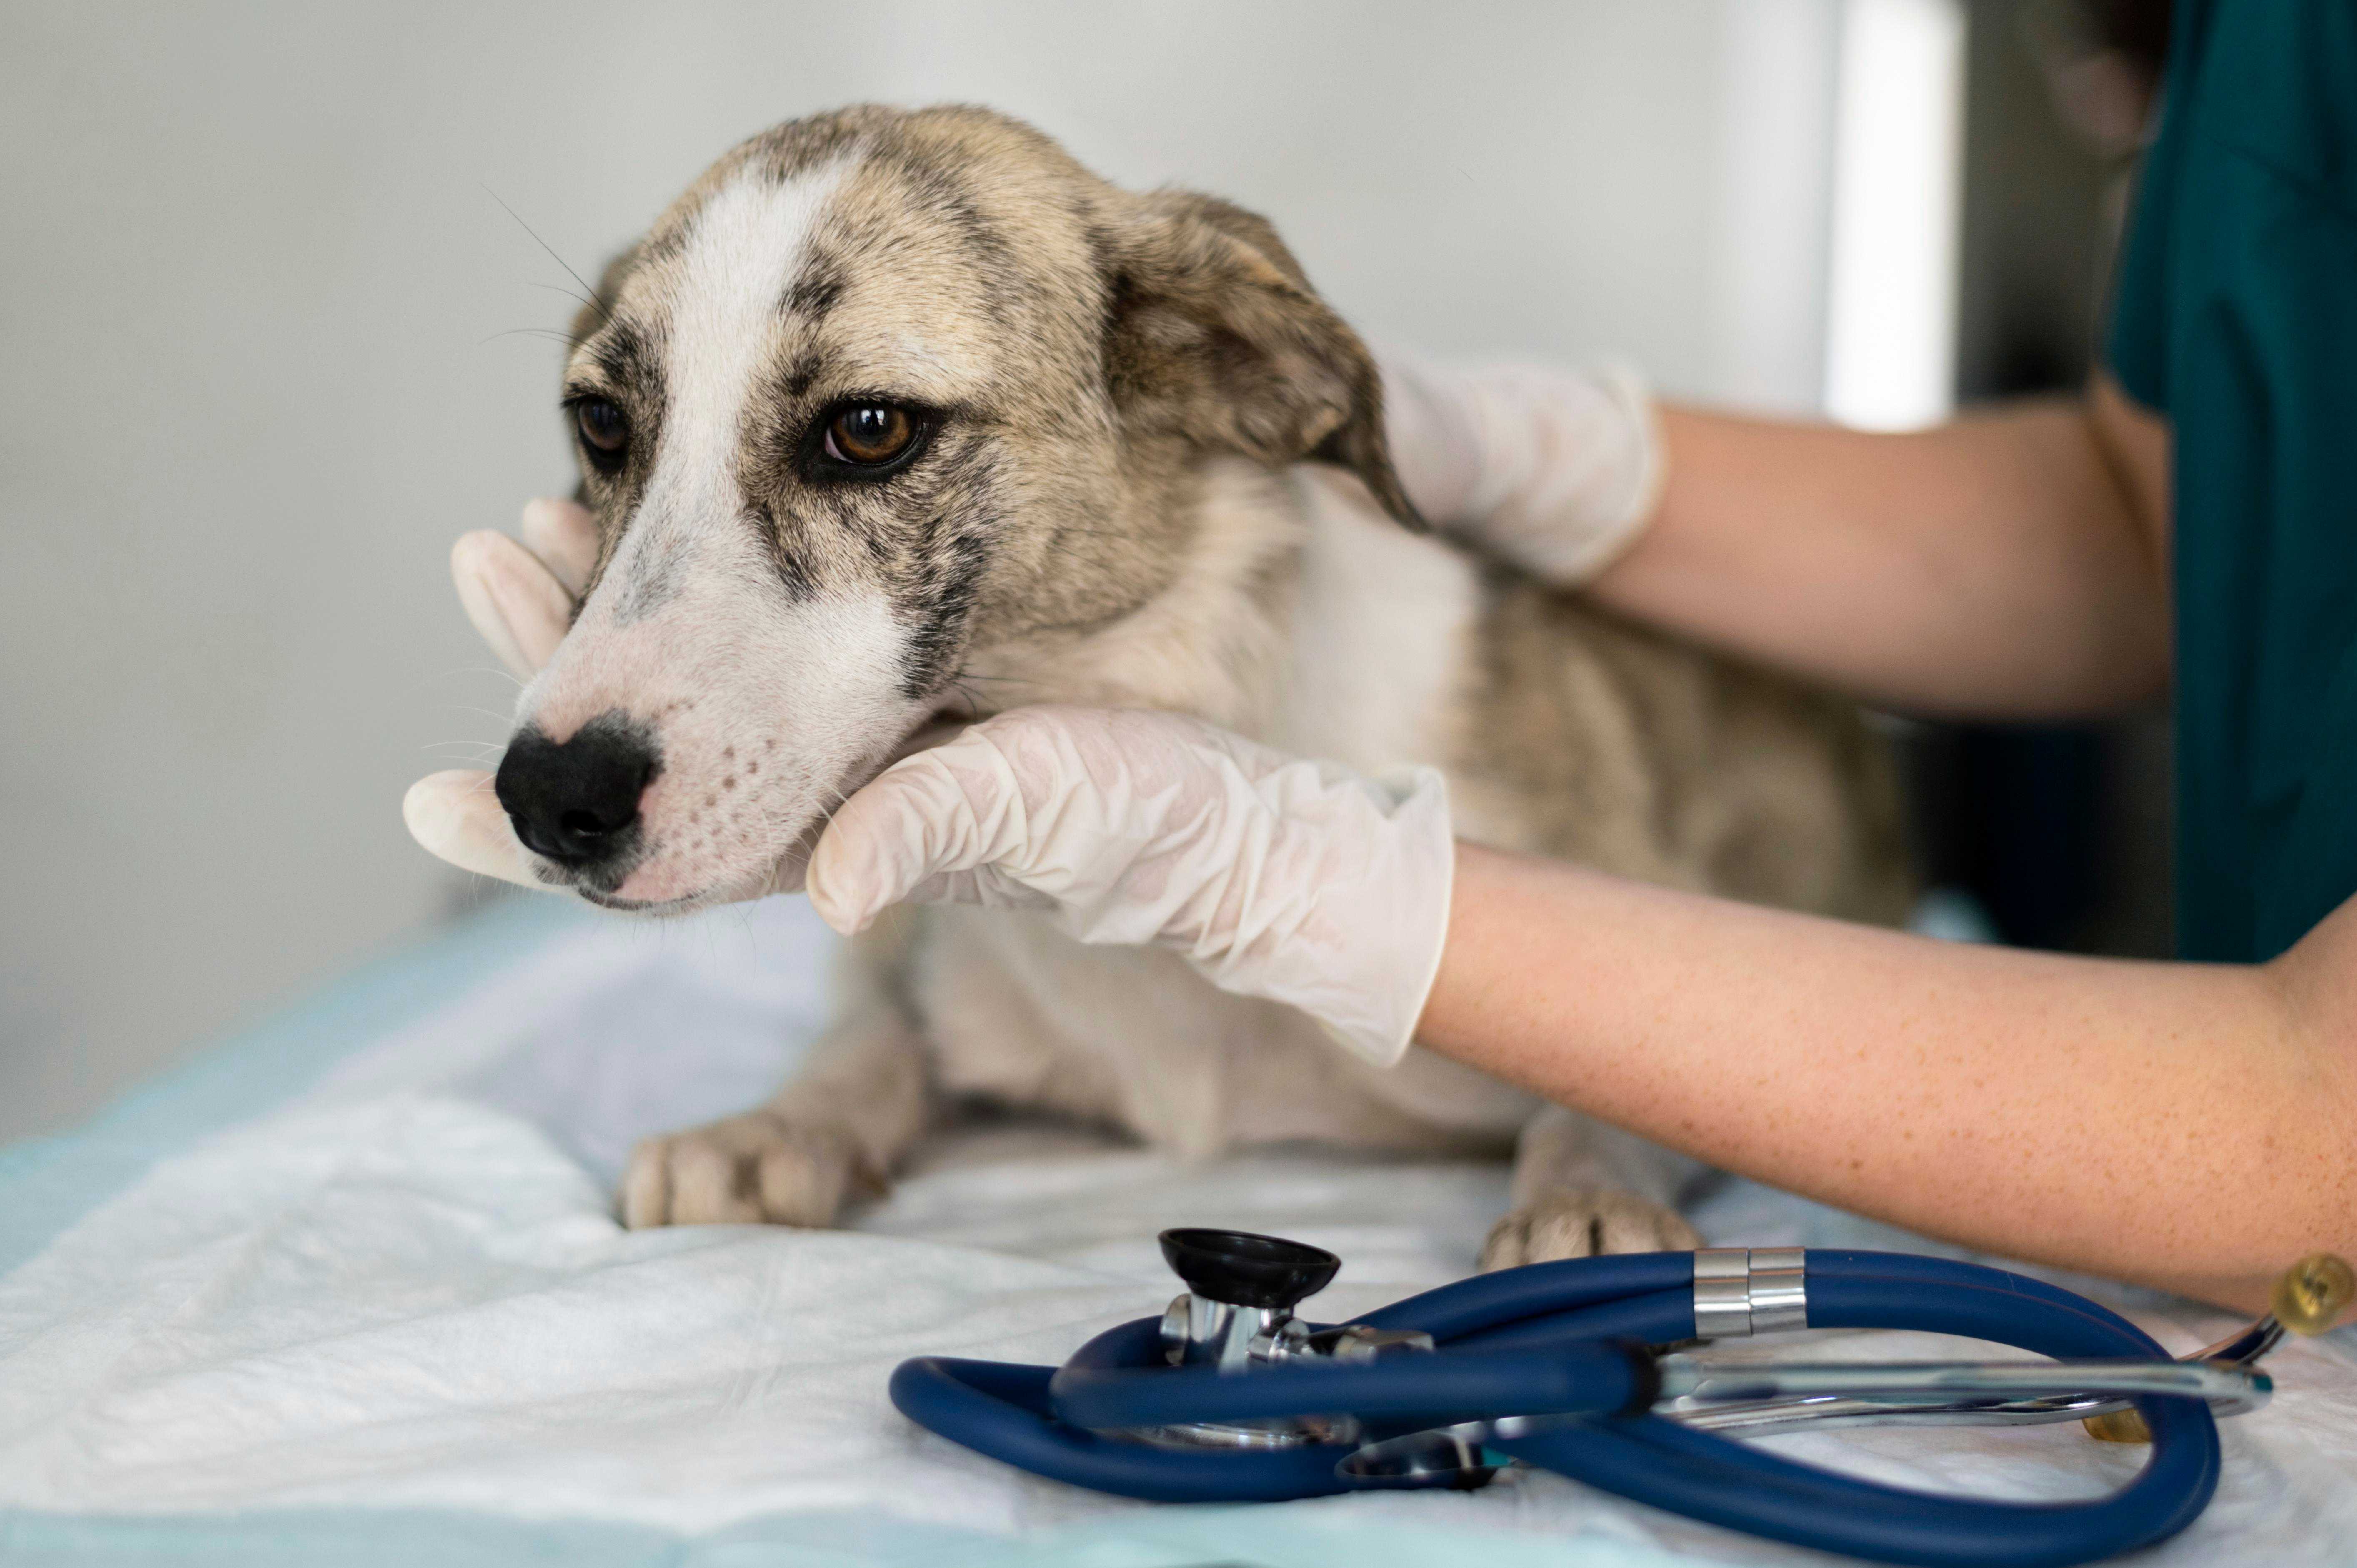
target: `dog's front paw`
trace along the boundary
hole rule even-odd
[[[1555,1189],[1498,1220],[1484,1243],[1479,1266],[1485,1272],[1543,1262],[1617,1253],[1691,1250],[1702,1246],[1701,1237],[1673,1209],[1615,1188]]]
[[[831,1226],[848,1195],[882,1185],[850,1135],[844,1129],[801,1124],[765,1110],[732,1117],[696,1129],[643,1140],[634,1151],[622,1187],[622,1219],[630,1229],[702,1223],[771,1223],[814,1228]]]

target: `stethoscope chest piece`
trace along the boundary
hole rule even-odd
[[[1252,1232],[1200,1228],[1167,1230],[1158,1239],[1163,1256],[1189,1289],[1172,1300],[1160,1323],[1159,1338],[1164,1359],[1173,1368],[1208,1368],[1226,1375],[1326,1359],[1361,1366],[1400,1352],[1433,1349],[1432,1337],[1421,1332],[1375,1329],[1360,1324],[1317,1329],[1294,1315],[1299,1302],[1327,1287],[1341,1267],[1339,1256],[1315,1246]],[[1345,1412],[1224,1421],[1185,1422],[1119,1430],[1122,1436],[1159,1445],[1261,1449],[1357,1443],[1364,1434],[1361,1423]],[[1428,1482],[1400,1480],[1394,1486],[1463,1484],[1437,1479]]]

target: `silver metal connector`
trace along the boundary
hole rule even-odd
[[[1703,1338],[1736,1337],[1808,1327],[1803,1248],[1720,1248],[1697,1250],[1694,1255],[1694,1308],[1696,1337]]]

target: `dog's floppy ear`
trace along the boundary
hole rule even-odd
[[[1400,487],[1384,436],[1380,375],[1362,341],[1310,288],[1297,263],[1266,220],[1228,203],[1191,192],[1166,191],[1124,199],[1099,236],[1107,288],[1105,363],[1113,400],[1125,425],[1242,454],[1273,465],[1309,458],[1335,463],[1354,472],[1390,515],[1415,530],[1426,526]]]

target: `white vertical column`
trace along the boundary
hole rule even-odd
[[[1825,343],[1825,409],[1834,419],[1863,429],[1917,428],[1943,419],[1953,409],[1966,19],[1964,0],[1845,0],[1835,118],[1830,280]]]
[[[1803,416],[1822,413],[1825,370],[1828,258],[1836,76],[1843,12],[1841,0],[1723,0],[1718,217],[1712,258],[1717,314],[1712,394],[1755,411]]]

